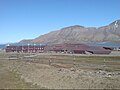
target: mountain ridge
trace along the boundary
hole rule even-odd
[[[86,27],[78,25],[71,26],[62,28],[62,29],[50,32],[46,34],[40,36],[34,39],[28,40],[23,40],[18,43],[33,43],[48,44],[53,44],[68,43],[91,43],[91,44],[112,42],[120,42],[120,20],[117,20],[105,26],[99,27],[98,28],[94,27]]]

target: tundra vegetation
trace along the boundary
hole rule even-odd
[[[104,55],[85,55],[67,54],[39,53],[10,53],[0,52],[0,89],[39,89],[88,89],[120,89],[120,56]]]

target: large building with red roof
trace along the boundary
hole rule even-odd
[[[59,53],[57,52],[62,53],[70,53],[81,54],[85,54],[87,52],[94,54],[110,54],[111,53],[111,49],[109,48],[105,49],[107,48],[96,46],[90,46],[83,44],[56,44],[54,45],[50,45],[46,46],[44,50],[47,52],[54,52]]]
[[[56,44],[52,45],[29,45],[19,46],[11,45],[6,47],[6,52],[19,52],[23,53],[21,52],[28,53],[40,53],[51,52],[60,53],[64,53],[79,54],[86,54],[86,52],[88,52],[92,54],[110,54],[111,52],[110,48],[108,48],[97,46],[90,46],[83,44]]]

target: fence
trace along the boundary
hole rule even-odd
[[[59,64],[74,65],[72,66],[77,65],[88,65],[92,64],[103,65],[120,65],[120,60],[107,60],[103,58],[102,59],[98,58],[96,59],[98,60],[91,60],[95,58],[90,59],[89,56],[87,59],[85,58],[86,59],[82,58],[77,58],[77,57],[73,55],[74,56],[59,55],[37,55],[39,56],[35,55],[30,55],[24,54],[26,55],[15,54],[17,55],[11,55],[9,58],[9,60],[15,60],[29,62],[36,63],[45,64],[52,65]]]

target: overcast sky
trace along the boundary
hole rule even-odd
[[[98,27],[106,25],[116,20],[120,19],[120,0],[0,0],[0,43],[13,42],[17,42],[23,39],[30,39],[35,38],[51,31],[58,30],[64,27],[75,25],[79,25],[87,27]]]

